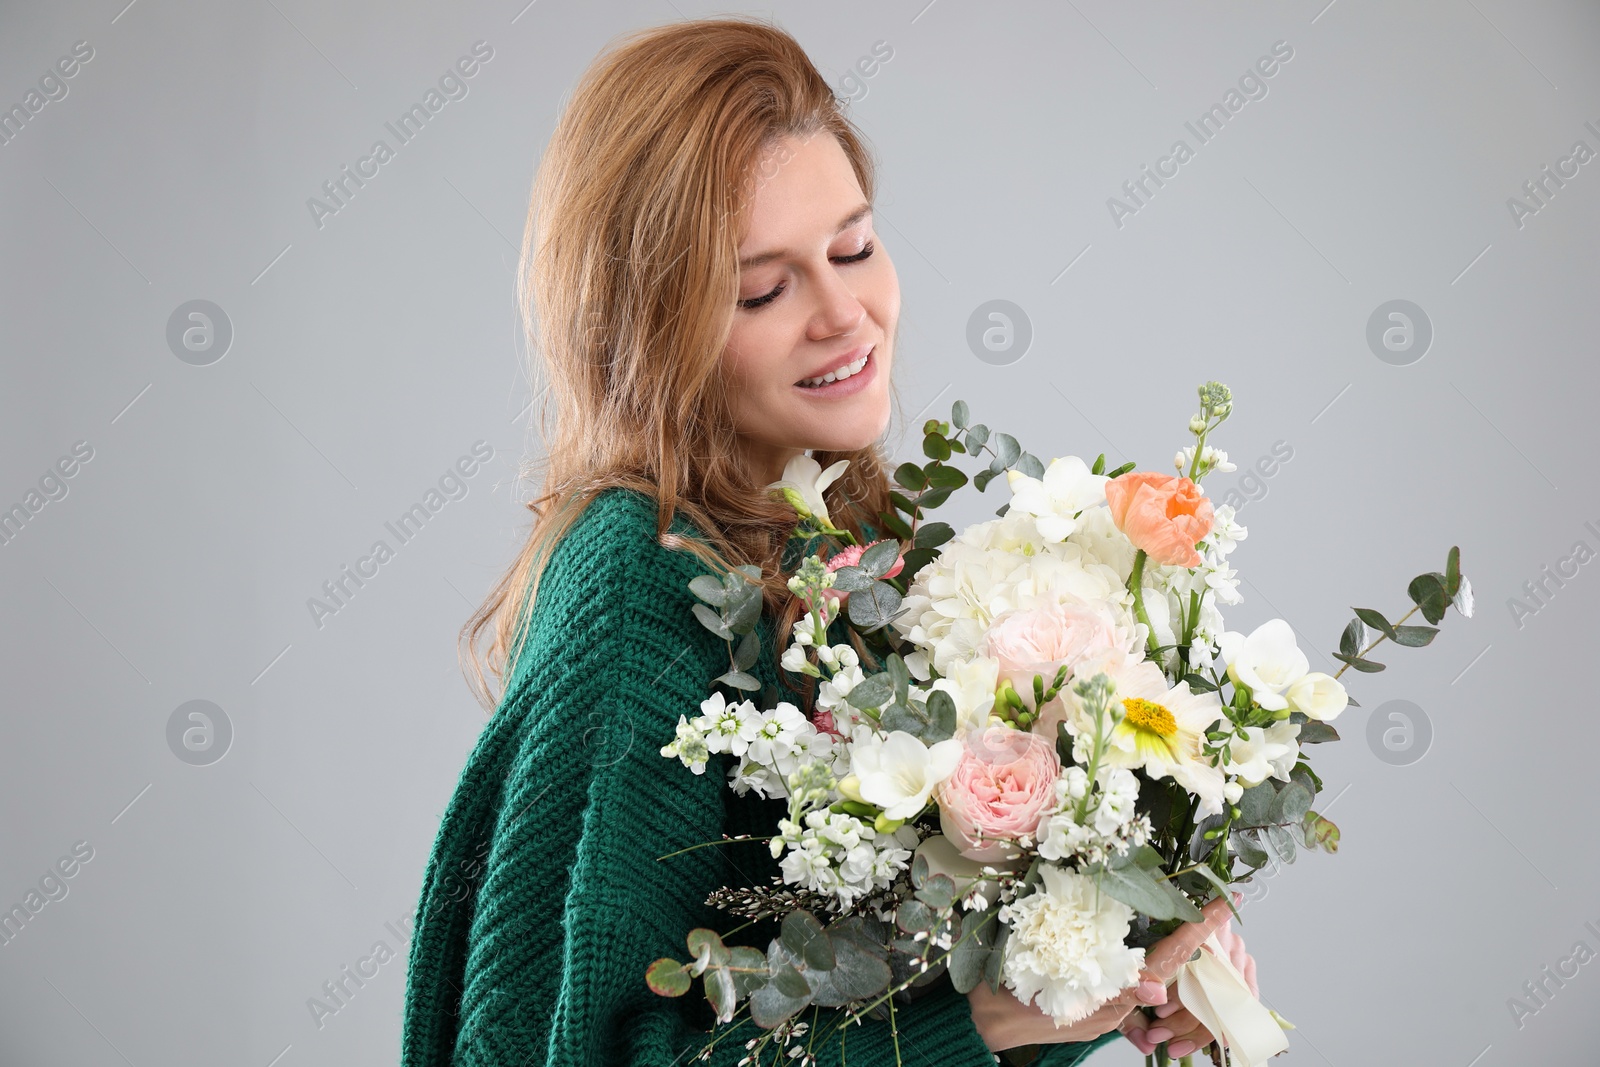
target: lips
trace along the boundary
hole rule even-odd
[[[812,371],[795,382],[796,386],[809,379],[822,377],[859,360],[869,352],[874,346],[870,344],[864,344],[839,355],[817,369]]]

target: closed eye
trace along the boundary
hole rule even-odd
[[[739,307],[748,310],[754,310],[767,305],[783,292],[787,285],[781,283],[770,292],[761,296],[739,301]],[[875,251],[875,244],[869,240],[860,252],[847,256],[831,257],[831,262],[846,264],[861,262],[871,257]]]

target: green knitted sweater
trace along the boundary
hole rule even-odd
[[[704,903],[717,886],[765,884],[778,867],[763,842],[712,846],[662,860],[657,857],[729,834],[771,835],[785,804],[727,789],[728,755],[714,755],[702,776],[659,754],[682,714],[696,715],[713,678],[728,669],[728,645],[694,619],[688,581],[707,569],[686,552],[665,549],[654,540],[656,501],[631,489],[611,488],[598,495],[556,547],[542,576],[526,646],[514,665],[500,704],[468,759],[436,837],[416,911],[403,1013],[402,1067],[490,1067],[688,1064],[708,1040],[713,1018],[699,986],[678,1000],[659,997],[646,986],[643,972],[657,957],[687,958],[684,936],[697,925],[728,932],[740,921]],[[904,1063],[991,1067],[996,1061],[973,1026],[966,998],[942,981],[912,1003],[895,1005],[900,1057]],[[819,1063],[875,1067],[896,1062],[889,1023],[868,1018],[813,1048]],[[1092,1042],[1046,1046],[1037,1067],[1069,1067],[1118,1034],[1114,1031]],[[713,1048],[710,1064],[734,1067],[755,1030],[747,1020]],[[777,684],[772,619],[763,615],[757,675],[767,687]],[[764,948],[775,927],[756,923],[731,939]],[[700,536],[680,515],[672,530]],[[835,1009],[818,1012],[822,1031]]]

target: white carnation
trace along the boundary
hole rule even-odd
[[[1034,892],[1001,907],[999,916],[1011,928],[1001,970],[1006,983],[1024,1003],[1035,1002],[1059,1027],[1080,1021],[1121,990],[1138,981],[1145,950],[1124,945],[1134,913],[1129,906],[1098,890],[1091,877],[1048,864],[1040,867],[1041,880]]]

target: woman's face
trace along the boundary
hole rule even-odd
[[[897,275],[874,230],[872,214],[849,162],[836,137],[824,132],[805,140],[788,137],[769,148],[757,165],[748,234],[741,245],[738,302],[724,358],[735,425],[761,483],[779,479],[787,460],[805,449],[840,451],[863,448],[882,436],[890,416],[889,384],[900,301]],[[825,375],[845,363],[855,373],[819,388],[800,383]]]

